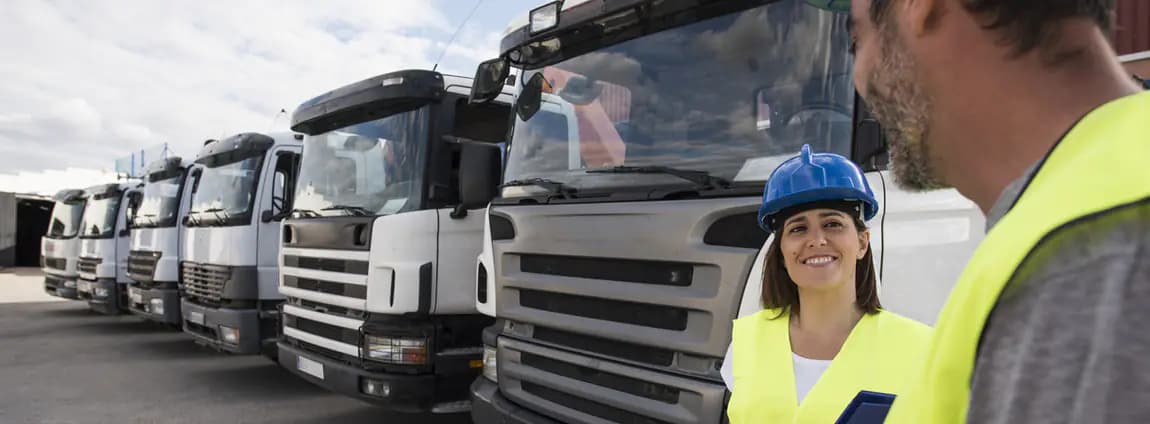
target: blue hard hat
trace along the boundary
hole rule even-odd
[[[758,212],[758,221],[761,228],[768,232],[772,232],[771,220],[779,213],[789,208],[810,203],[842,200],[862,203],[862,217],[864,221],[872,219],[877,213],[879,205],[861,169],[847,158],[833,153],[811,153],[809,145],[804,144],[799,155],[780,164],[771,174],[764,189],[762,204]]]

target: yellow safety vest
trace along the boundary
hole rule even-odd
[[[864,315],[852,330],[840,351],[800,404],[797,399],[792,352],[789,335],[789,313],[774,319],[780,311],[776,309],[769,309],[734,320],[732,339],[732,371],[734,379],[734,390],[728,405],[728,416],[732,424],[753,423],[805,423],[832,424],[861,389],[899,395],[904,382],[915,368],[907,366],[921,360],[932,331],[926,325],[887,311]]]
[[[1112,210],[1121,206],[1150,200],[1150,91],[1111,101],[1087,114],[1059,143],[1040,166],[1014,207],[993,227],[972,257],[946,303],[936,324],[935,335],[922,363],[923,369],[895,402],[885,422],[901,424],[965,423],[970,393],[970,385],[979,342],[984,325],[1002,290],[1026,257],[1047,234],[1082,217]]]

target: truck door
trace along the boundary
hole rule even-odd
[[[260,178],[259,198],[257,202],[258,207],[256,216],[258,253],[259,279],[261,298],[265,297],[263,293],[274,294],[273,298],[278,298],[278,272],[272,272],[278,268],[278,258],[282,224],[281,214],[292,209],[295,179],[302,148],[297,146],[281,146],[273,149],[268,155],[268,161]]]

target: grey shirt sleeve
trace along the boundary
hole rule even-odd
[[[1150,423],[1150,200],[1070,224],[1047,236],[1022,264],[1004,290],[984,329],[972,378],[968,423]]]

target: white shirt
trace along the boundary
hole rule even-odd
[[[809,391],[817,382],[821,376],[831,364],[832,360],[819,360],[806,358],[792,352],[792,362],[794,371],[796,396],[799,403],[801,403]],[[720,373],[729,391],[734,392],[733,362],[731,346],[729,344]]]

